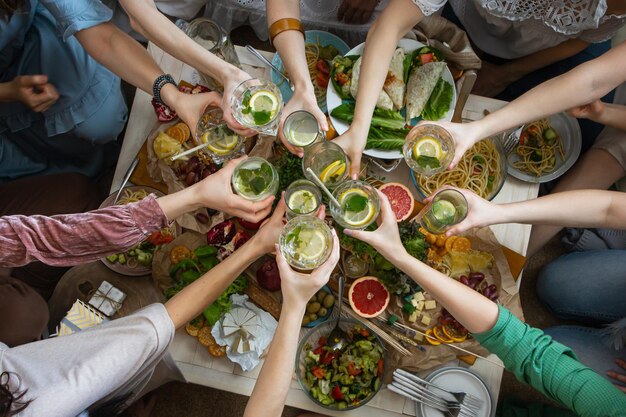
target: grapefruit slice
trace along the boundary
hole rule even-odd
[[[391,182],[392,183],[387,183],[378,188],[378,189],[386,195],[391,205],[393,211],[396,217],[397,223],[408,219],[414,210],[415,202],[413,195],[407,187],[399,183]]]
[[[348,296],[350,305],[353,310],[362,317],[369,318],[375,317],[382,313],[388,305],[390,298],[390,294],[384,286],[376,277],[370,276],[365,276],[354,281],[350,287]]]

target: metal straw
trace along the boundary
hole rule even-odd
[[[317,176],[314,172],[310,167],[307,167],[307,171],[311,176],[314,180],[314,181],[327,195],[332,203],[336,205],[339,209],[339,210],[343,212],[341,205],[324,184]]]
[[[200,145],[198,145],[188,150],[181,153],[175,155],[170,158],[173,161],[178,159],[184,156],[194,153],[199,150],[205,147],[209,146],[210,143],[204,143]]]

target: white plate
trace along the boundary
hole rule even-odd
[[[435,371],[428,376],[426,380],[449,391],[458,392],[464,392],[472,395],[482,400],[483,404],[479,412],[473,417],[492,417],[495,413],[495,405],[489,389],[479,376],[465,368],[455,367],[445,367]],[[444,413],[416,402],[416,417],[444,417]],[[429,389],[440,395],[441,391],[431,387]],[[451,396],[450,399],[455,399]]]
[[[457,96],[455,82],[447,65],[442,76],[444,80],[453,86],[453,99],[450,108],[445,116],[442,120],[451,121],[456,104]],[[393,151],[374,149],[366,149],[363,154],[373,157],[383,159],[398,159],[403,157],[401,151]],[[342,100],[334,89],[332,82],[328,83],[326,102],[329,114],[337,107],[342,104]],[[410,53],[426,45],[411,39],[400,39],[398,46],[404,49],[405,53]],[[349,124],[330,116],[331,121],[336,131],[340,135],[346,132],[349,128]],[[364,42],[351,50],[344,55],[361,55],[364,48]],[[418,117],[411,120],[411,125],[415,125],[421,119]]]
[[[507,156],[508,172],[511,176],[530,183],[542,183],[551,181],[563,175],[576,161],[580,154],[582,143],[582,138],[580,128],[576,119],[564,113],[559,113],[549,117],[550,124],[559,134],[563,143],[565,155],[564,161],[558,152],[556,156],[556,170],[537,177],[522,171],[513,167],[513,163],[521,158],[513,151]]]

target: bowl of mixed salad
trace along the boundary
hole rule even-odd
[[[340,326],[348,335],[349,341],[339,350],[332,350],[328,343],[327,338],[335,324],[334,320],[321,323],[304,336],[299,345],[296,363],[296,375],[302,388],[314,402],[323,407],[334,410],[352,410],[365,404],[375,396],[382,386],[385,364],[385,357],[383,344],[379,337],[363,324],[351,319],[341,319]]]

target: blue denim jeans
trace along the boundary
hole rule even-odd
[[[613,322],[626,316],[626,250],[599,250],[595,251],[576,252],[565,255],[550,263],[541,271],[537,285],[537,292],[539,297],[556,316],[563,319],[571,319],[591,325],[599,325]]]
[[[550,263],[541,271],[537,285],[538,296],[558,318],[575,320],[596,326],[613,322],[626,316],[626,250],[598,250],[596,251],[574,252],[563,256]],[[605,375],[609,369],[619,373],[626,373],[614,363],[615,358],[626,359],[626,349],[615,350],[601,333],[599,328],[576,326],[555,326],[544,331],[557,341],[571,348],[581,362],[612,382],[616,382]]]
[[[617,357],[626,360],[626,350],[624,348],[617,350],[607,342],[601,333],[601,329],[578,326],[556,326],[544,330],[545,333],[551,336],[560,343],[572,349],[580,362],[589,367],[603,377],[613,383],[618,383],[605,374],[610,370],[626,375],[626,371],[620,368],[614,361]],[[624,386],[624,384],[619,383],[618,384]]]

